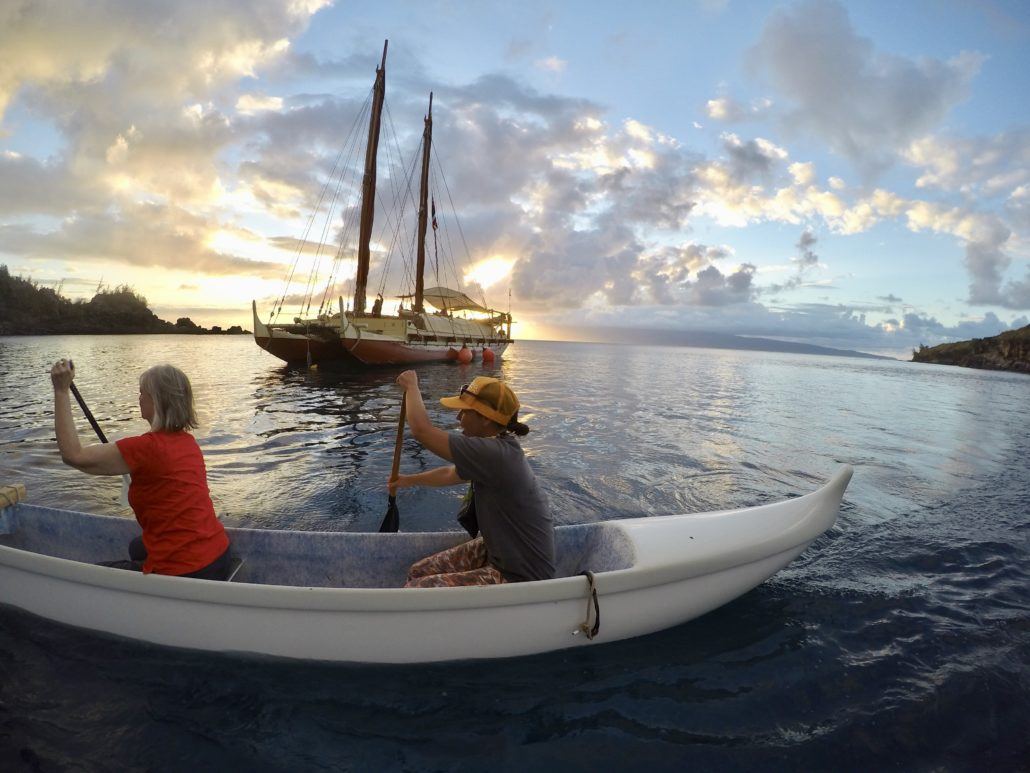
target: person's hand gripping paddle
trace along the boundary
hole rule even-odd
[[[403,394],[398,425],[390,480],[396,479],[398,475],[406,414],[406,399]],[[396,494],[391,492],[389,496],[388,509],[378,531],[382,533],[391,532],[397,532],[399,528],[399,513],[396,503]]]

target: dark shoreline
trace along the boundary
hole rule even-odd
[[[1030,324],[1022,328],[1006,331],[994,337],[942,344],[932,347],[921,346],[918,350],[913,351],[912,361],[931,364],[950,365],[970,368],[1016,372],[1030,374]]]

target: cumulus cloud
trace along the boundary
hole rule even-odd
[[[737,123],[762,118],[767,114],[773,105],[772,101],[766,98],[754,101],[747,105],[741,103],[730,97],[720,97],[707,101],[705,108],[706,113],[710,118],[727,123]]]
[[[6,4],[0,20],[0,120],[13,99],[19,99],[29,114],[56,127],[63,146],[45,162],[5,154],[0,163],[5,184],[0,192],[0,215],[14,217],[53,213],[64,218],[56,228],[39,225],[38,220],[7,221],[5,250],[29,256],[74,257],[118,260],[133,266],[178,266],[207,273],[279,274],[278,266],[222,253],[206,245],[223,223],[212,213],[226,193],[220,152],[239,139],[235,126],[217,105],[225,89],[281,58],[289,48],[288,37],[302,30],[310,16],[325,3],[320,0],[211,5],[197,0],[169,5],[41,1]],[[258,108],[258,101],[242,99],[242,107]]]
[[[361,172],[361,142],[340,152],[347,128],[358,124],[379,51],[329,59],[294,53],[288,44],[322,3],[260,1],[205,9],[206,29],[196,30],[197,0],[170,8],[101,6],[78,26],[65,23],[66,6],[48,2],[19,5],[0,23],[0,49],[25,54],[0,72],[0,111],[11,99],[57,128],[63,146],[48,160],[0,155],[1,247],[13,256],[118,260],[132,266],[176,266],[197,272],[279,278],[290,253],[311,256],[318,232],[262,237],[268,259],[246,260],[225,243],[211,236],[234,228],[240,210],[294,223],[316,208],[327,209],[322,187],[333,171],[344,180],[327,194],[353,213]],[[380,145],[381,198],[402,178],[408,147],[415,148],[428,89],[434,88],[435,144],[461,216],[461,236],[475,256],[499,255],[512,264],[512,285],[519,308],[588,313],[603,307],[690,325],[738,319],[797,333],[826,328],[855,337],[865,321],[857,309],[766,309],[757,299],[788,285],[759,286],[755,257],[692,241],[691,228],[700,215],[733,227],[762,221],[792,224],[800,230],[791,288],[818,265],[815,233],[857,234],[888,218],[900,218],[909,228],[950,234],[966,242],[972,300],[1022,309],[1027,285],[1007,279],[1012,245],[1005,228],[1030,221],[1025,182],[1010,189],[1004,222],[992,223],[966,205],[947,208],[880,190],[856,191],[837,178],[822,181],[813,162],[791,158],[786,146],[762,136],[724,133],[716,157],[706,157],[634,118],[609,123],[606,105],[542,92],[503,74],[488,74],[468,83],[428,83],[424,65],[399,48],[391,53],[390,120],[401,136]],[[853,32],[843,10],[831,4],[808,20],[797,10],[773,15],[755,52],[787,99],[813,116],[807,125],[845,153],[852,143],[902,149],[926,179],[924,188],[951,188],[966,171],[936,160],[925,130],[959,98],[971,71],[960,62],[913,62],[880,54]],[[707,105],[712,120],[739,122],[769,113],[770,101],[742,105],[725,96]],[[984,141],[978,186],[1001,191],[1001,170]],[[289,93],[301,76],[316,75],[344,94]],[[846,69],[844,86],[827,96],[821,65]],[[911,103],[912,114],[879,123],[919,88],[929,92]],[[513,44],[512,54],[531,60],[547,52]],[[799,44],[825,32],[826,44],[807,51]],[[372,249],[385,268],[388,235]],[[336,219],[329,238],[352,243]],[[394,228],[395,222],[377,214],[377,229]],[[551,72],[561,72],[565,61],[544,61]],[[449,233],[441,210],[441,243]],[[1018,144],[1017,133],[995,150]],[[54,51],[63,35],[68,51]]]
[[[692,271],[695,275],[716,261],[729,257],[730,251],[725,247],[691,243],[681,247],[665,247],[638,259],[633,271],[633,277],[640,292],[637,298],[639,302],[669,305],[689,302],[694,289],[689,280]]]
[[[1024,127],[988,137],[946,137],[930,135],[913,140],[902,154],[904,161],[923,170],[915,185],[921,188],[934,188],[984,196],[1007,196],[1030,183],[1030,129]]]
[[[821,137],[830,147],[858,164],[867,173],[877,172],[892,162],[895,154],[939,124],[951,108],[966,97],[969,84],[978,71],[983,58],[973,53],[960,53],[947,62],[928,58],[913,60],[876,50],[870,40],[855,33],[845,8],[838,3],[809,0],[788,8],[772,12],[749,59],[754,70],[762,74],[784,99],[795,107],[787,113],[788,124]]]
[[[728,133],[722,135],[723,147],[729,158],[729,168],[734,179],[738,181],[749,181],[756,178],[769,178],[778,165],[788,158],[788,151],[761,137],[745,141],[741,140],[736,134]]]
[[[714,266],[709,266],[698,273],[697,279],[690,287],[690,298],[692,303],[699,306],[720,306],[743,303],[751,300],[754,294],[753,281],[756,269],[754,265],[745,263],[726,276]]]

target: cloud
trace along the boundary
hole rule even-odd
[[[249,260],[239,256],[219,252],[207,246],[208,236],[220,225],[181,209],[154,204],[142,204],[124,210],[116,215],[101,213],[67,218],[55,230],[45,231],[22,225],[0,226],[0,243],[5,251],[33,258],[114,261],[130,266],[170,268],[216,275],[237,274],[279,279],[285,268],[281,263]]]
[[[747,106],[729,97],[720,97],[708,101],[705,106],[706,113],[710,118],[727,123],[738,123],[750,120],[756,120],[765,116],[772,107],[772,101],[766,98],[754,101]]]
[[[681,247],[665,247],[650,254],[639,257],[633,270],[632,275],[639,292],[636,297],[638,303],[655,303],[663,305],[688,303],[695,287],[688,281],[692,271],[696,274],[716,261],[724,259],[730,255],[730,251],[722,246],[709,246],[702,244],[691,243]]]
[[[741,140],[735,133],[722,134],[723,148],[729,158],[729,167],[734,180],[741,182],[770,177],[779,164],[788,158],[788,151],[761,137],[746,141]]]
[[[80,28],[66,24],[56,3],[34,3],[9,25],[23,36],[16,40],[0,25],[0,45],[8,41],[27,56],[0,73],[0,93],[58,130],[62,145],[48,160],[0,155],[2,246],[11,254],[29,258],[115,260],[134,266],[177,266],[187,270],[279,278],[285,266],[273,260],[247,260],[251,238],[219,240],[217,234],[237,228],[242,213],[262,216],[268,234],[280,234],[335,196],[352,213],[362,171],[363,137],[341,150],[348,128],[358,124],[379,51],[329,60],[293,52],[287,41],[300,32],[320,3],[260,2],[221,5],[203,12],[213,28],[193,32],[198,0],[160,10],[132,4],[118,13],[104,5]],[[786,330],[788,317],[808,336],[818,331],[815,318],[850,336],[860,329],[859,311],[770,310],[756,300],[788,285],[760,285],[756,256],[735,254],[731,246],[698,244],[690,233],[702,217],[733,227],[758,222],[787,223],[801,231],[793,288],[818,264],[815,233],[858,234],[885,219],[898,218],[912,229],[949,233],[969,245],[970,297],[1020,309],[1026,285],[1007,278],[1013,241],[1000,230],[1030,221],[1025,185],[1014,187],[1006,200],[1006,220],[993,225],[969,205],[949,207],[904,198],[888,191],[850,189],[839,178],[821,179],[813,162],[792,159],[785,144],[740,132],[722,134],[719,153],[710,159],[637,119],[609,123],[606,105],[539,91],[497,72],[466,83],[433,83],[436,149],[461,216],[461,233],[452,230],[440,196],[441,242],[467,243],[474,260],[492,254],[513,262],[512,286],[521,309],[594,312],[600,309],[692,324],[737,318]],[[793,11],[771,19],[757,52],[782,59],[771,72],[794,106],[807,107],[798,63],[772,43],[823,31],[843,47],[841,63],[860,67],[844,84],[858,87],[854,137],[829,119],[845,98],[834,94],[808,127],[834,140],[879,141],[885,137],[927,176],[926,190],[958,184],[961,168],[934,167],[925,129],[965,88],[959,63],[911,62],[878,54],[852,32],[843,10],[831,5],[826,18],[802,19]],[[424,64],[400,50],[391,54],[390,108],[399,136],[381,143],[379,196],[388,200],[416,143],[429,85]],[[902,102],[898,84],[936,90],[936,101],[913,101],[914,113],[885,128],[872,125]],[[708,103],[712,120],[741,121],[769,113],[768,100],[743,106],[726,97]],[[319,232],[263,239],[272,258],[310,255]],[[828,65],[831,52],[816,48],[803,66]],[[994,162],[983,161],[980,185],[995,185]],[[511,53],[529,60],[547,52],[515,45]],[[61,66],[47,71],[32,63],[54,55]],[[376,236],[397,223],[377,213]],[[326,235],[349,242],[335,218]],[[344,179],[338,188],[323,188],[333,170]],[[384,266],[388,232],[374,255]],[[52,40],[38,33],[49,24],[61,33]],[[567,65],[554,57],[550,72],[560,72]],[[307,78],[324,78],[317,94]],[[62,35],[68,51],[53,53]]]
[[[568,62],[555,56],[552,56],[536,61],[535,66],[539,69],[555,73],[560,73],[566,70]]]
[[[103,193],[103,187],[89,179],[73,179],[64,158],[55,158],[42,161],[8,151],[0,154],[0,217],[38,214],[61,215],[72,209],[87,206]]]
[[[818,264],[819,258],[811,248],[816,244],[818,240],[809,230],[805,230],[802,234],[796,246],[798,250],[798,257],[794,259],[798,266],[799,271]]]
[[[696,282],[689,286],[691,303],[700,306],[720,306],[749,302],[755,293],[752,283],[756,268],[753,264],[743,264],[731,274],[725,275],[714,266],[709,266],[698,273]]]
[[[978,138],[926,136],[914,140],[902,153],[904,161],[923,170],[915,185],[921,188],[934,188],[980,196],[1007,196],[1030,183],[1030,128],[1024,127],[989,137]]]
[[[913,60],[875,50],[872,42],[856,33],[842,4],[809,0],[788,8],[774,11],[767,20],[759,40],[750,53],[750,63],[794,108],[786,114],[787,125],[807,131],[825,140],[832,149],[855,162],[865,174],[874,174],[892,163],[896,154],[939,124],[951,108],[967,96],[969,84],[978,71],[983,57],[963,52],[947,62],[928,58]]]
[[[237,111],[244,114],[253,114],[259,112],[271,110],[278,111],[283,108],[283,99],[280,97],[257,94],[243,94],[237,99],[236,106]]]

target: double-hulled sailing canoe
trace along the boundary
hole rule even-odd
[[[253,304],[255,342],[287,363],[315,363],[343,359],[367,365],[410,364],[433,361],[485,359],[500,357],[511,342],[512,315],[481,305],[461,291],[440,286],[428,289],[424,287],[430,209],[434,232],[437,226],[435,204],[429,196],[432,143],[432,93],[425,118],[421,147],[421,163],[413,292],[400,296],[401,303],[395,314],[383,314],[381,296],[369,311],[367,297],[376,196],[378,147],[384,98],[387,48],[384,44],[382,64],[377,68],[372,93],[361,192],[353,302],[347,309],[339,298],[339,311],[308,316],[299,316],[289,323],[262,323]],[[338,260],[344,249],[318,246],[317,254],[335,252]],[[310,282],[305,302],[310,308]],[[273,314],[281,310],[282,300]]]
[[[798,498],[745,509],[607,521],[556,528],[558,578],[550,580],[479,587],[401,589],[407,567],[417,559],[462,541],[464,533],[360,533],[227,529],[241,567],[230,583],[143,574],[94,565],[120,556],[138,529],[134,521],[17,503],[0,509],[0,602],[69,625],[158,644],[208,651],[249,653],[297,659],[374,663],[407,663],[520,656],[625,639],[655,632],[694,619],[749,591],[789,563],[834,523],[853,468],[844,465],[818,490]]]

